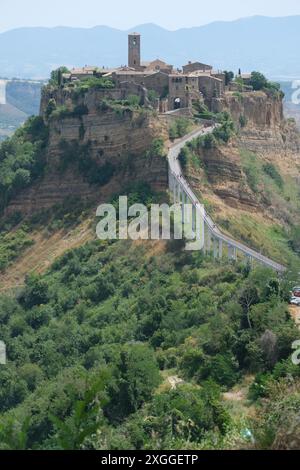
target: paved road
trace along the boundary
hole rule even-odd
[[[181,149],[190,141],[198,137],[212,132],[217,125],[214,125],[210,127],[198,129],[192,132],[174,144],[170,149],[168,155],[169,166],[172,173],[180,184],[182,188],[194,205],[203,212],[203,207],[187,182],[182,173],[181,167],[178,159]],[[283,272],[287,269],[282,265],[266,257],[252,249],[222,233],[220,229],[213,221],[209,215],[204,210],[204,219],[211,232],[214,237],[228,245],[238,250],[247,256],[278,272]]]

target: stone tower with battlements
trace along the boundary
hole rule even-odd
[[[139,70],[141,66],[141,37],[139,33],[132,33],[128,35],[128,66],[135,69]]]

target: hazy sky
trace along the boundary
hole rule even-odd
[[[0,0],[0,31],[3,31],[24,26],[54,26],[63,25],[70,26],[91,27],[97,25],[106,25],[122,29],[128,29],[138,24],[153,22],[169,29],[177,29],[183,27],[197,26],[218,20],[231,20],[243,17],[256,15],[275,16],[284,16],[300,14],[300,0],[252,0],[248,2],[241,0],[150,0],[146,2],[138,0],[46,0]]]

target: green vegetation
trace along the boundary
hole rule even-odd
[[[258,198],[263,197],[264,202],[271,205],[275,200],[280,198],[282,201],[282,205],[290,204],[292,210],[298,211],[300,207],[299,192],[296,182],[291,178],[283,178],[277,166],[270,162],[266,162],[258,157],[255,153],[244,150],[240,150],[243,169],[246,175],[248,184],[255,193]]]
[[[247,123],[247,117],[246,119],[245,115],[240,115],[239,119],[239,123],[241,127],[242,128],[246,127]]]
[[[155,139],[154,139],[149,150],[146,155],[148,157],[146,158],[163,157],[161,158],[166,157],[165,144],[163,139],[161,138],[157,138]]]
[[[268,176],[272,178],[279,188],[282,189],[284,184],[283,179],[276,167],[271,163],[267,163],[263,165],[263,170]]]
[[[15,294],[0,294],[0,339],[7,344],[8,364],[0,367],[0,449],[11,449],[119,449],[220,449],[254,447],[267,449],[292,445],[286,435],[296,436],[300,399],[300,370],[291,363],[292,344],[300,335],[290,315],[287,303],[292,282],[297,282],[293,272],[280,279],[270,270],[260,267],[251,270],[248,264],[213,260],[199,252],[184,252],[182,242],[172,241],[165,243],[95,240],[67,252],[55,261],[44,274],[28,273],[24,286]],[[271,204],[282,213],[291,229],[288,233],[280,226],[260,224],[248,214],[227,223],[231,233],[257,247],[289,261],[293,253],[300,253],[300,226],[289,220],[287,209],[299,214],[299,189],[294,181],[283,178],[278,167],[249,152],[241,151],[241,159],[247,183],[261,204]],[[10,198],[43,174],[48,130],[41,118],[33,118],[0,148],[0,199],[5,207]],[[20,215],[16,214],[0,224],[0,271],[5,269],[31,244],[30,229],[44,225],[47,230],[65,229],[84,219],[88,208],[79,198],[70,198],[64,204],[34,215],[20,227]],[[113,176],[116,168],[109,161],[99,166],[91,151],[91,142],[84,142],[85,132],[83,117],[88,109],[79,103],[72,112],[50,100],[47,111],[48,117],[76,116],[80,118],[79,141],[60,141],[60,170],[65,171],[71,164],[92,183],[105,186]],[[179,158],[183,167],[191,164],[201,166],[201,151],[228,143],[236,130],[228,113],[209,116],[219,124],[212,133],[196,139],[184,147]],[[251,404],[251,417],[256,412],[255,420],[232,413],[223,393],[240,387],[253,376],[245,408]],[[159,202],[148,184],[136,183],[124,189],[130,204]],[[102,101],[100,105],[119,113],[141,111],[139,96],[130,96],[124,101]],[[165,157],[164,140],[153,139],[146,158]],[[172,139],[188,133],[188,120],[178,119],[170,133]],[[90,79],[77,86],[81,94],[98,79]],[[249,429],[255,438],[255,445],[245,437],[245,429]],[[58,72],[52,76],[53,83],[61,83]],[[198,118],[208,111],[198,108]],[[117,207],[118,194],[111,201]]]
[[[151,104],[156,104],[157,100],[160,98],[158,93],[154,90],[148,90],[148,98]]]
[[[141,105],[141,100],[139,96],[135,95],[129,95],[126,100],[108,99],[102,99],[97,108],[102,112],[111,110],[115,112],[116,116],[122,118],[127,115],[135,115],[134,123],[139,126],[143,124],[146,117],[150,112],[154,113],[154,110],[147,109]]]
[[[0,232],[0,272],[5,270],[23,251],[26,248],[34,243],[32,239],[29,237],[25,227],[23,227],[12,233],[6,233]]]
[[[188,147],[186,146],[181,149],[181,150],[178,158],[181,165],[182,169],[185,169],[189,160],[191,157],[191,152],[190,152]]]
[[[292,228],[291,233],[290,242],[289,240],[290,245],[295,252],[300,255],[300,225],[298,225]]]
[[[209,110],[207,106],[203,103],[198,102],[194,102],[193,105],[195,118],[207,120],[211,120],[215,121],[216,120],[218,115],[210,111]]]
[[[250,82],[249,80],[249,85],[252,86],[255,91],[259,91],[261,90],[270,93],[275,96],[278,96],[283,97],[283,93],[280,88],[280,83],[270,82],[262,73],[254,71],[253,73],[252,71]]]
[[[185,118],[177,118],[171,125],[169,129],[169,138],[172,140],[176,140],[174,139],[182,137],[184,136],[188,133],[191,128],[191,122],[189,119]]]
[[[9,364],[0,368],[1,400],[1,418],[0,441],[2,448],[67,449],[73,448],[146,449],[213,447],[207,442],[208,435],[219,446],[236,425],[226,410],[221,398],[221,390],[227,390],[249,373],[271,373],[290,357],[292,341],[299,337],[299,333],[287,314],[285,301],[288,288],[283,282],[280,287],[272,272],[260,268],[250,273],[242,266],[215,265],[198,253],[193,254],[172,249],[149,258],[147,245],[139,246],[126,241],[111,243],[95,241],[67,253],[57,260],[44,276],[30,275],[17,298],[0,296],[1,339],[7,344]],[[162,380],[171,375],[178,375],[186,382],[172,391]],[[266,336],[270,330],[273,336],[269,346],[276,344],[276,361],[271,361]]]
[[[18,130],[11,138],[3,142],[0,146],[0,213],[4,209],[10,199],[20,192],[24,188],[29,186],[33,181],[43,175],[45,164],[45,149],[48,139],[48,130],[41,117],[33,117],[28,120],[23,127]]]
[[[300,367],[293,365],[291,361],[283,361],[275,366],[272,373],[258,374],[250,389],[249,397],[257,407],[259,411],[257,419],[253,422],[254,434],[256,442],[256,447],[260,449],[295,450],[299,448],[300,442],[300,435],[298,421],[298,415],[300,400]]]
[[[98,90],[112,89],[116,87],[114,83],[110,78],[104,77],[99,78],[95,77],[91,77],[89,78],[85,78],[81,80],[79,80],[71,84],[73,87],[75,84],[75,94],[79,95],[83,95],[91,89]]]
[[[61,85],[62,75],[62,74],[66,73],[70,73],[69,69],[67,67],[63,66],[57,69],[52,71],[51,74],[49,82],[49,85],[52,86],[56,87]]]
[[[227,86],[233,81],[234,77],[234,73],[231,71],[224,71],[225,77],[225,85]]]
[[[205,134],[195,139],[191,142],[186,145],[193,153],[202,148],[206,149],[210,149],[218,145],[227,144],[232,136],[234,135],[235,129],[234,124],[230,116],[227,112],[223,112],[216,116],[218,120],[219,125],[214,129],[212,133]]]
[[[88,114],[88,109],[86,105],[82,104],[76,106],[75,105],[73,109],[69,109],[66,105],[57,106],[55,101],[54,99],[50,99],[46,109],[46,114],[47,118],[56,119],[62,119],[70,117],[70,118],[74,117],[75,118],[80,118],[85,115]]]

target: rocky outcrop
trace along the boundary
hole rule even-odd
[[[85,112],[80,115],[71,114],[74,104],[69,97],[60,96],[71,113],[49,118],[49,141],[47,149],[47,166],[44,178],[25,190],[8,205],[7,213],[18,211],[29,213],[61,203],[70,196],[79,196],[84,199],[94,200],[98,203],[108,200],[109,196],[116,193],[127,183],[138,181],[149,183],[154,190],[161,190],[166,188],[168,175],[166,158],[158,155],[149,155],[149,149],[154,139],[161,136],[167,141],[167,127],[165,123],[160,121],[154,112],[143,107],[135,110],[105,107],[101,106],[102,99],[98,92],[92,90],[84,95],[80,104],[85,106]],[[66,145],[76,143],[80,146],[88,145],[89,151],[89,156],[100,168],[109,162],[114,168],[114,174],[110,181],[104,186],[100,187],[95,184],[90,184],[84,175],[78,171],[76,164],[71,161],[63,172],[60,165],[63,157],[62,142]],[[42,101],[41,110],[44,114],[47,99],[44,91]]]
[[[268,94],[260,92],[231,93],[227,92],[223,100],[214,100],[214,110],[219,112],[226,110],[230,113],[235,123],[237,132],[228,145],[221,145],[211,149],[198,149],[198,156],[202,164],[202,170],[188,167],[188,178],[191,178],[195,190],[202,194],[203,199],[213,198],[215,205],[225,202],[226,206],[243,209],[247,211],[257,210],[263,211],[267,208],[271,214],[270,197],[265,199],[260,187],[260,195],[249,187],[249,183],[245,173],[244,166],[241,156],[244,151],[255,153],[263,163],[273,163],[283,177],[291,178],[299,184],[300,152],[300,134],[293,122],[284,118],[283,111],[282,97],[278,94]],[[272,203],[281,219],[286,218],[287,211],[286,202],[276,203],[274,195]],[[204,185],[206,179],[208,184]]]
[[[241,115],[245,118],[248,125],[252,127],[263,129],[274,129],[281,125],[283,118],[283,105],[282,98],[279,94],[277,95],[268,94],[261,91],[249,92],[240,93],[229,92],[225,94],[225,106],[229,111],[234,120],[238,123]]]
[[[250,211],[257,207],[257,202],[252,192],[248,188],[242,168],[240,154],[235,141],[228,145],[210,149],[198,149],[197,154],[202,166],[202,172],[195,168],[189,167],[187,176],[194,189],[205,198],[208,190],[213,193],[225,202],[229,206],[234,207],[247,206]],[[207,183],[203,183],[206,179]]]
[[[239,145],[253,152],[264,153],[274,152],[283,154],[287,152],[300,153],[300,135],[294,123],[284,119],[282,95],[258,91],[241,93],[237,92],[227,92],[223,101],[216,101],[215,106],[216,110],[228,110],[239,129]]]

